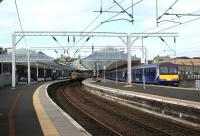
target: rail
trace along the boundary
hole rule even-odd
[[[104,128],[116,135],[120,136],[124,136],[123,135],[119,133],[105,124],[94,117],[87,112],[80,108],[79,106],[74,103],[68,98],[64,92],[64,87],[62,93],[64,97],[64,99],[68,102],[69,102],[76,108],[84,114],[96,122]]]

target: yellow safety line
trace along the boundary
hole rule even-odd
[[[39,97],[39,91],[44,91],[44,86],[46,85],[41,85],[43,86],[38,87],[35,92],[33,96],[33,103],[35,110],[37,114],[38,119],[40,123],[44,136],[60,136],[59,132],[57,130],[50,119],[46,112],[41,104]]]
[[[16,97],[15,98],[14,103],[13,101],[12,106],[8,114],[8,122],[9,126],[8,124],[9,128],[9,136],[14,136],[15,134],[14,129],[14,125],[13,114],[16,108],[16,107],[21,95],[21,93],[18,93]]]

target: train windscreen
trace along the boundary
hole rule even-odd
[[[176,67],[160,67],[160,74],[177,74],[178,72],[178,68]]]
[[[178,72],[178,71],[177,67],[169,67],[169,74],[177,74]]]
[[[160,74],[168,74],[168,67],[160,67]]]

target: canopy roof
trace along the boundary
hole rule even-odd
[[[104,49],[94,53],[85,58],[84,57],[81,61],[82,63],[86,68],[91,70],[97,67],[101,70],[105,69],[103,68],[110,69],[115,68],[116,62],[118,67],[123,65],[127,64],[127,57],[128,55],[118,49],[112,48],[113,47],[108,47]],[[134,56],[134,57],[131,58],[132,61],[139,61],[140,59]]]
[[[24,48],[19,48],[21,49],[16,49],[16,53],[15,55],[16,61],[16,65],[22,65],[26,66],[28,62],[28,53],[30,56],[29,58],[31,67],[35,67],[37,66],[41,68],[45,68],[44,67],[51,69],[63,70],[66,69],[66,65],[62,65],[55,62],[54,60],[55,59],[48,56],[42,52],[37,52],[33,50],[29,50]],[[0,62],[9,63],[13,62],[12,61],[12,52],[8,52],[8,53],[0,55]]]

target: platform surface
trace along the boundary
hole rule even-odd
[[[115,81],[108,80],[104,83],[105,82],[90,82],[93,84],[107,87],[124,90],[130,91],[147,94],[159,96],[165,97],[178,99],[183,100],[198,102],[200,102],[200,90],[193,89],[189,88],[181,88],[177,87],[163,86],[150,85],[146,85],[146,89],[143,88],[143,84],[132,84],[133,87],[124,87],[128,84],[126,83],[118,82],[117,85]]]
[[[57,136],[85,136],[90,134],[86,131],[77,123],[69,116],[60,109],[48,96],[46,90],[46,88],[51,82],[47,83],[36,83],[29,85],[18,85],[14,90],[9,87],[4,88],[0,90],[0,136]]]
[[[48,96],[47,91],[46,87],[47,88],[51,83],[47,83],[37,88],[37,89],[33,96],[33,101],[34,107],[36,111],[42,130],[44,135],[47,136],[90,136],[90,134],[84,129],[75,121],[66,113],[52,101],[52,99]]]
[[[43,134],[35,111],[33,105],[33,101],[32,97],[37,87],[38,87],[42,84],[40,82],[39,84],[23,85],[18,85],[14,90],[10,88],[12,87],[1,88],[0,91],[0,136],[42,136]]]

